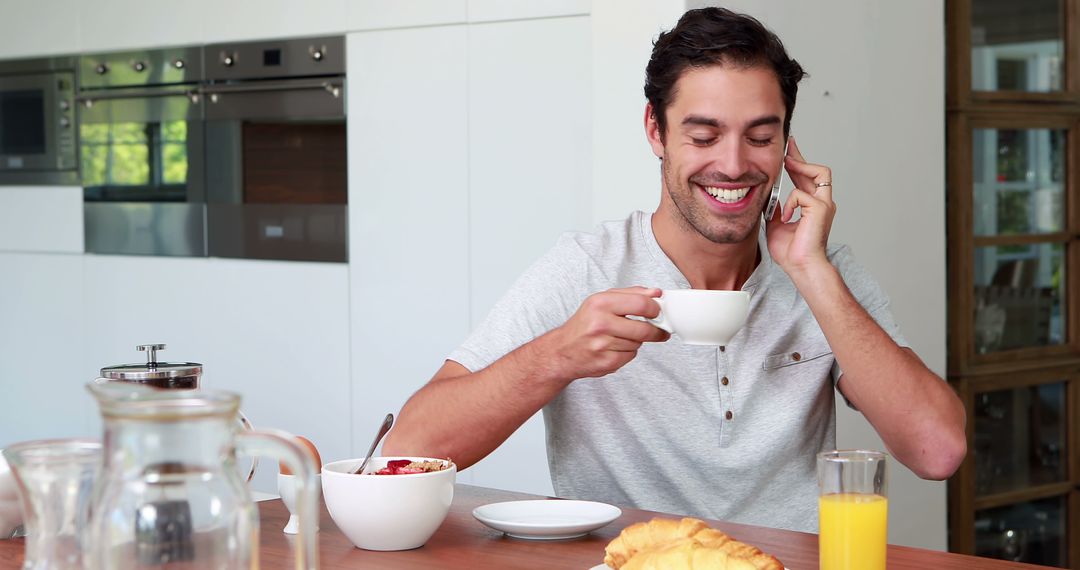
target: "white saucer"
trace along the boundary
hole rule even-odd
[[[593,567],[588,570],[611,570],[611,567],[607,565],[597,565]],[[784,567],[784,570],[787,570],[787,567]]]
[[[607,565],[597,565],[593,567],[588,570],[611,570],[611,567]],[[784,567],[784,570],[787,570],[787,567]]]
[[[542,540],[568,539],[583,536],[589,532],[604,526],[621,516],[622,512],[619,508],[603,503],[588,501],[562,500],[528,500],[497,503],[480,506],[473,510],[473,516],[484,524],[515,538]]]

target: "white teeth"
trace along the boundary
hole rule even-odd
[[[708,193],[722,203],[734,203],[740,201],[747,195],[750,190],[750,187],[746,187],[737,189],[726,189],[706,186],[705,189]]]

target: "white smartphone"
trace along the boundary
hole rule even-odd
[[[786,174],[785,162],[787,157],[790,144],[790,136],[786,143],[783,157],[781,161],[780,170],[772,187],[770,196],[763,214],[765,222],[771,220],[775,212],[776,207],[779,201],[782,182]]]

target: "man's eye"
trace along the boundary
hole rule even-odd
[[[767,146],[772,143],[772,137],[768,138],[761,139],[755,138],[748,138],[749,143],[753,146],[762,147]]]
[[[701,146],[706,146],[710,145],[716,141],[716,138],[697,138],[691,137],[691,140],[694,145]]]

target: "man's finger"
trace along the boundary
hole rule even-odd
[[[805,208],[817,206],[823,206],[826,204],[818,198],[796,187],[789,195],[785,204],[783,222],[788,222],[793,216],[796,208]]]
[[[611,323],[608,329],[611,336],[639,343],[644,342],[661,342],[666,340],[670,336],[665,331],[650,323],[643,321],[620,317]]]
[[[649,318],[655,318],[659,313],[659,306],[653,298],[660,296],[661,292],[657,289],[657,295],[649,295],[638,292],[628,292],[624,290],[609,290],[595,296],[595,304],[603,310],[621,316],[633,315]]]

